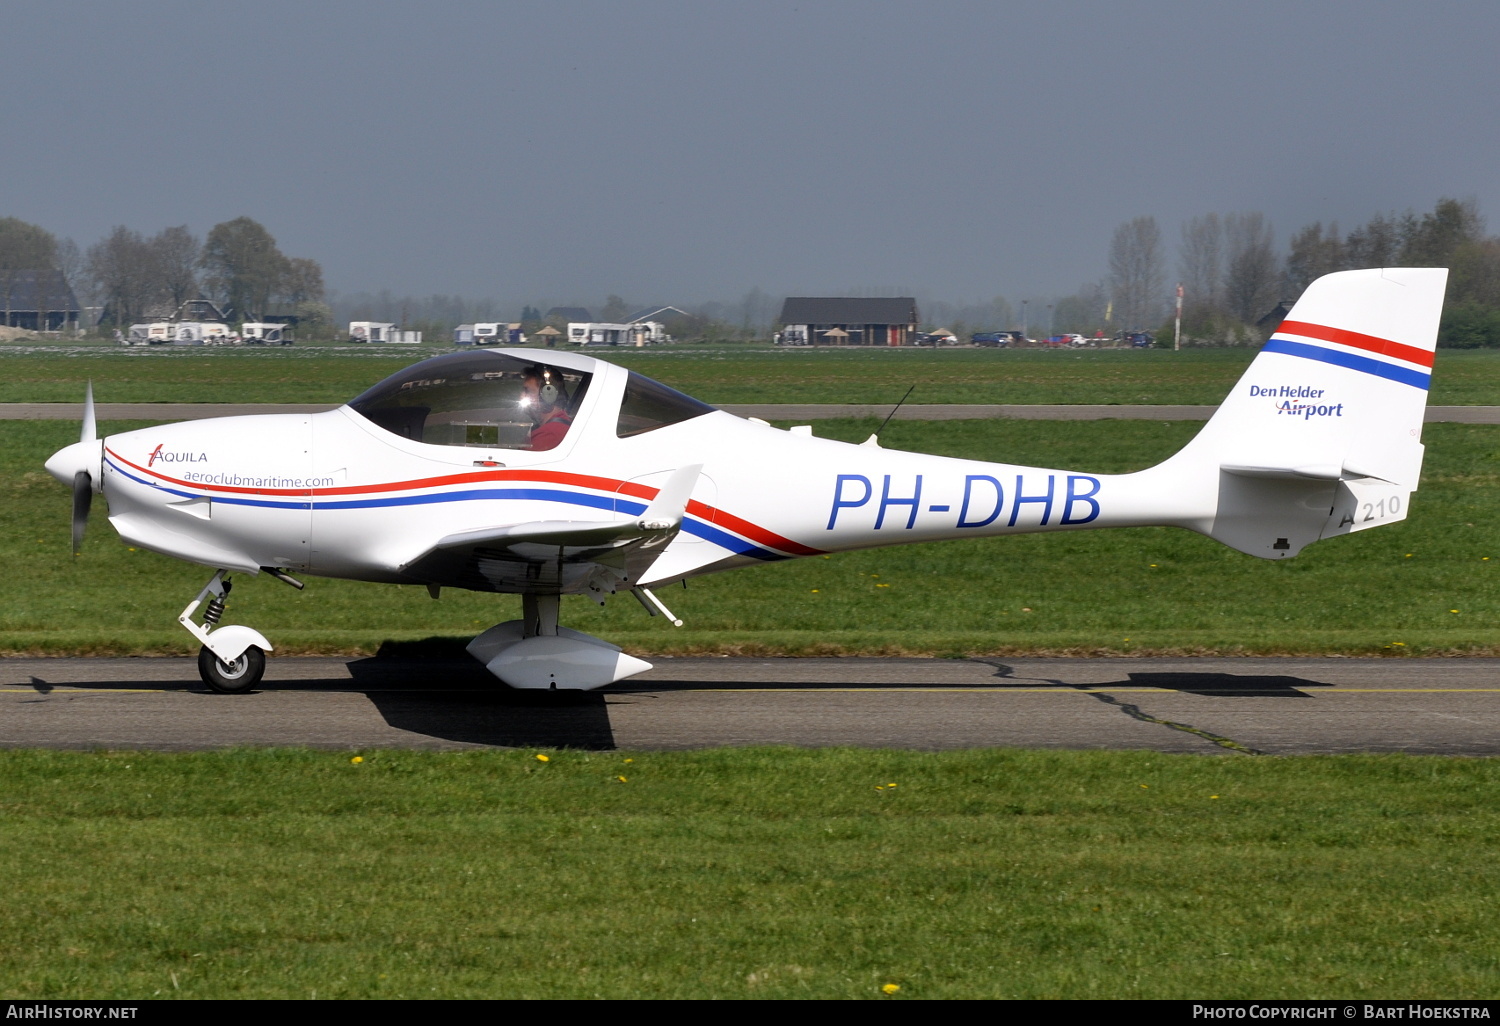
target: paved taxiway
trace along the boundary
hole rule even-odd
[[[1500,659],[1022,659],[1006,660],[658,658],[655,670],[603,691],[559,695],[502,689],[472,660],[273,658],[259,692],[225,697],[203,690],[191,659],[0,659],[0,747],[196,749],[235,745],[302,745],[342,749],[368,747],[459,749],[488,746],[673,749],[726,745],[862,746],[931,749],[998,746],[1135,749],[1231,755],[1370,752],[1500,755]]]

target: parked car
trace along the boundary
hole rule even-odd
[[[975,345],[994,347],[1001,347],[1022,346],[1031,341],[1023,332],[1015,330],[986,332],[975,333],[970,339]]]

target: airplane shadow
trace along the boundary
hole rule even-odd
[[[1034,686],[1044,684],[1095,691],[1126,687],[1150,687],[1209,697],[1261,697],[1312,698],[1303,688],[1330,688],[1332,684],[1289,675],[1236,674],[1220,672],[1144,672],[1127,674],[1125,680],[1084,685],[1060,680],[1017,676],[1012,667],[1002,663],[982,660],[997,668],[995,676],[1020,686]]]
[[[424,736],[474,745],[612,750],[617,747],[609,716],[609,702],[631,695],[692,690],[793,690],[846,689],[850,687],[948,690],[954,686],[927,681],[815,682],[790,679],[751,682],[728,680],[629,681],[591,692],[514,690],[499,683],[463,649],[467,639],[431,638],[419,642],[383,644],[375,656],[346,662],[348,677],[307,678],[268,682],[263,691],[362,692],[390,727]],[[975,660],[994,668],[993,677],[974,686],[1051,687],[1100,693],[1112,688],[1147,687],[1218,698],[1250,697],[1309,698],[1308,688],[1328,688],[1334,685],[1296,676],[1213,672],[1141,672],[1126,674],[1126,679],[1094,684],[1018,674],[1013,667],[998,660]],[[125,680],[91,683],[90,688],[198,692],[208,701],[241,701],[208,692],[200,682],[178,680]],[[50,682],[32,676],[29,686],[44,700],[55,688]]]
[[[1224,673],[1163,673],[1128,674],[1128,681],[1115,686],[1155,687],[1208,697],[1262,697],[1307,698],[1313,697],[1302,688],[1326,688],[1334,685],[1287,675],[1239,675]],[[1111,685],[1101,684],[1093,687],[1101,689]]]
[[[348,663],[355,690],[362,690],[390,727],[452,741],[503,747],[534,747],[611,750],[616,747],[604,695],[598,692],[515,690],[502,685],[463,649],[464,640],[433,638],[419,642],[383,644],[375,656]]]
[[[207,689],[196,677],[136,678],[88,682],[89,690],[126,692],[147,691],[187,693],[202,701],[233,703],[253,700],[256,693],[289,692],[339,692],[364,694],[386,722],[397,729],[439,739],[490,746],[612,750],[616,747],[603,692],[514,690],[500,683],[464,650],[467,639],[434,638],[412,643],[384,643],[374,657],[350,660],[345,664],[348,674],[275,680],[274,667],[271,678],[245,696],[219,695]],[[27,683],[40,700],[50,698],[60,685],[32,675]]]

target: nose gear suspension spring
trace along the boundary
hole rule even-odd
[[[226,608],[228,595],[231,588],[230,582],[226,580],[223,583],[223,595],[212,598],[204,610],[203,619],[206,624],[218,624]]]

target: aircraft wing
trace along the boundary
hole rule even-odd
[[[685,505],[702,468],[695,464],[676,471],[641,516],[623,521],[537,521],[469,531],[446,536],[398,569],[403,575],[422,583],[484,591],[522,592],[593,593],[598,598],[621,587],[634,587],[680,529]]]

